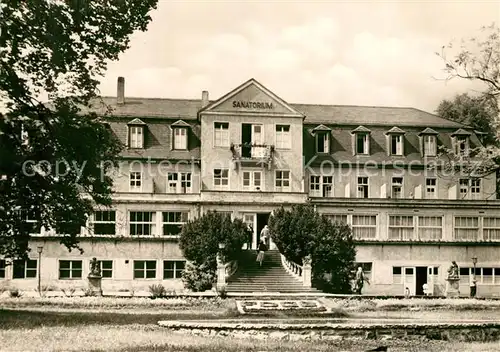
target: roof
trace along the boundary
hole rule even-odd
[[[304,123],[354,125],[415,126],[457,128],[465,127],[464,125],[415,108],[337,105],[301,104],[288,104],[306,116]],[[174,99],[152,98],[141,98],[127,97],[124,104],[116,104],[116,97],[103,97],[93,104],[92,110],[101,115],[106,114],[106,104],[111,110],[111,116],[120,116],[150,118],[167,118],[189,120],[196,120],[198,112],[202,109],[201,99]]]

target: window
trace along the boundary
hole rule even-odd
[[[403,155],[403,135],[396,134],[398,135],[390,135],[390,141],[391,155]]]
[[[96,235],[116,235],[116,213],[113,209],[112,211],[95,211],[93,219],[93,233]]]
[[[396,199],[403,198],[403,178],[401,177],[393,177],[392,180],[392,190],[391,194],[392,198],[398,198]]]
[[[112,278],[113,276],[113,261],[111,260],[101,260],[103,261],[99,261],[100,269],[101,267],[101,276],[104,278]]]
[[[426,182],[425,195],[426,199],[437,199],[437,179],[435,178],[426,178]]]
[[[500,268],[486,267],[476,267],[475,278],[477,284],[496,284],[496,285],[500,284]],[[474,278],[474,268],[464,267],[460,267],[460,278],[462,284],[469,284],[470,280]]]
[[[13,267],[13,278],[15,279],[36,278],[37,276],[37,260],[14,260]]]
[[[82,261],[80,260],[60,260],[59,263],[59,279],[81,279],[82,277]]]
[[[348,223],[347,215],[339,214],[328,214],[324,215],[326,216],[333,222],[338,222],[346,224]]]
[[[182,226],[188,221],[188,212],[169,211],[169,212],[162,212],[163,228],[163,236],[178,236],[182,230]]]
[[[500,218],[489,217],[485,217],[483,220],[483,234],[484,240],[495,241],[499,241],[500,239]]]
[[[291,149],[291,143],[290,126],[288,125],[276,125],[276,148],[279,149]]]
[[[155,226],[155,212],[150,212],[130,211],[130,235],[135,236],[142,235],[149,236],[154,234]]]
[[[181,173],[169,172],[167,175],[167,193],[192,193],[192,178],[191,173]]]
[[[180,279],[182,276],[182,271],[184,270],[185,266],[185,261],[164,261],[164,268],[163,279]]]
[[[214,184],[214,188],[219,189],[228,189],[229,187],[229,170],[227,169],[214,169],[213,178]]]
[[[130,191],[132,192],[136,192],[141,191],[142,185],[142,173],[140,172],[131,172],[130,175]]]
[[[479,179],[472,179],[471,182],[471,198],[474,199],[480,199],[481,189],[481,180]]]
[[[469,284],[469,277],[472,276],[473,272],[472,268],[464,267],[460,267],[459,270],[459,275],[462,284]]]
[[[290,171],[278,170],[275,173],[275,188],[277,192],[283,192],[290,191]]]
[[[460,179],[459,182],[459,195],[461,199],[480,199],[481,193],[481,179]]]
[[[402,267],[394,267],[393,266],[392,271],[393,284],[402,284],[403,282]]]
[[[215,122],[214,125],[214,133],[215,137],[214,146],[217,147],[229,147],[229,123],[225,122]]]
[[[456,240],[468,240],[475,241],[478,239],[479,227],[479,217],[455,217],[454,238]]]
[[[357,133],[355,138],[356,144],[356,154],[369,154],[369,134],[363,133]]]
[[[357,179],[358,184],[357,188],[358,194],[358,198],[368,198],[369,196],[369,190],[368,181],[368,177],[358,177]]]
[[[243,174],[243,189],[249,191],[261,190],[262,184],[262,175],[261,171],[244,171]]]
[[[6,275],[5,276],[6,270],[6,261],[2,259],[0,259],[0,278],[4,279]]]
[[[437,152],[437,148],[436,137],[435,135],[424,135],[423,138],[423,145],[424,149],[423,152],[424,156],[436,156]]]
[[[484,284],[492,284],[493,282],[493,268],[480,268],[482,269],[481,276],[481,283]],[[477,281],[477,278],[476,279]]]
[[[134,262],[134,279],[155,279],[156,277],[156,261],[147,261],[137,260],[135,261]]]
[[[317,153],[329,153],[330,149],[330,137],[329,133],[325,132],[318,132],[316,136],[316,139]]]
[[[310,196],[315,197],[333,197],[333,176],[322,176],[310,175]]]
[[[129,130],[130,136],[129,134],[130,142],[130,148],[139,148],[139,149],[144,147],[144,137],[143,139],[144,133],[143,133],[144,128],[140,126],[131,126],[130,125]]]
[[[418,236],[419,240],[438,240],[442,239],[442,217],[434,216],[418,216]]]
[[[414,240],[414,227],[413,216],[389,216],[389,229],[388,238],[391,240]]]
[[[460,156],[467,156],[469,152],[469,141],[468,136],[456,136],[456,138],[455,153]]]
[[[187,148],[187,132],[188,132],[187,128],[181,127],[174,127],[173,130],[174,145],[174,149],[179,150],[186,150]]]
[[[353,215],[352,220],[352,227],[353,235],[355,239],[364,239],[362,240],[371,239],[376,239],[376,215]]]

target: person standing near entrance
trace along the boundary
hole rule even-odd
[[[270,245],[268,244],[269,232],[269,228],[267,223],[261,231],[260,236],[260,240],[263,241],[266,246]]]
[[[265,252],[267,249],[267,247],[264,241],[261,238],[261,240],[258,247],[258,253],[256,261],[259,262],[259,265],[262,266],[262,263],[264,259]]]
[[[355,287],[354,289],[355,293],[361,295],[362,289],[364,285],[365,280],[368,282],[367,278],[366,278],[362,268],[363,267],[359,266],[356,273],[355,280]]]

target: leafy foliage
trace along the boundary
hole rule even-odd
[[[312,278],[315,286],[329,292],[338,293],[348,293],[351,289],[350,282],[356,253],[351,231],[348,225],[336,222],[332,223],[330,219],[316,212],[311,205],[295,205],[291,210],[277,209],[269,219],[269,225],[271,237],[282,254],[288,259],[300,264],[305,257],[310,255],[312,260]]]
[[[65,236],[60,239],[70,250],[77,247],[77,237],[94,205],[109,205],[112,181],[108,175],[122,146],[102,120],[87,109],[97,102],[98,77],[103,75],[109,61],[118,59],[119,54],[128,48],[130,35],[137,30],[145,30],[150,20],[149,11],[156,7],[157,0],[118,0],[86,1],[82,0],[28,1],[7,0],[0,3],[2,22],[0,37],[0,101],[5,104],[0,107],[0,201],[0,255],[7,257],[24,257],[28,250],[29,231],[25,224],[26,216],[37,221],[38,225],[53,229]],[[49,96],[50,104],[42,102]]]
[[[472,151],[473,158],[465,158],[456,155],[450,150],[444,150],[443,154],[449,157],[450,162],[444,169],[459,169],[462,177],[481,178],[496,172],[497,178],[497,199],[500,194],[500,174],[499,170],[500,164],[500,113],[498,102],[500,95],[500,28],[495,24],[483,27],[478,35],[467,40],[462,40],[459,45],[452,43],[442,48],[442,53],[435,53],[442,58],[446,75],[445,80],[462,79],[480,83],[484,85],[484,90],[481,95],[475,98],[470,97],[465,94],[458,96],[451,102],[443,101],[438,108],[438,115],[461,122],[466,122],[478,130],[487,133],[483,139],[483,145]]]
[[[464,93],[455,96],[453,100],[442,100],[435,112],[441,117],[450,120],[459,122],[470,126],[484,134],[481,139],[484,145],[495,145],[498,141],[495,134],[494,123],[499,112],[496,100],[491,98],[489,95],[474,96]]]
[[[187,262],[184,270],[182,274],[182,279],[186,287],[191,290],[196,292],[200,292],[205,291],[211,289],[216,279],[216,274],[214,269],[210,268],[207,263],[195,264]]]
[[[189,289],[198,290],[196,279],[205,282],[210,282],[210,288],[214,281],[217,264],[217,253],[220,251],[226,262],[237,259],[241,256],[242,248],[248,237],[248,227],[239,219],[231,220],[231,218],[225,214],[214,212],[209,212],[200,217],[187,223],[183,227],[181,232],[179,245],[185,257],[189,262],[183,273],[183,277]],[[224,244],[224,248],[219,250],[219,243]],[[198,284],[205,288],[207,285]]]
[[[154,284],[149,286],[150,297],[153,299],[160,298],[162,298],[166,296],[167,292],[164,286],[160,284]]]

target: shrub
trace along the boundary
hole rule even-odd
[[[182,275],[182,279],[186,287],[193,291],[197,292],[204,291],[211,289],[214,282],[216,278],[215,275],[215,270],[210,270],[207,264],[198,265],[188,262],[187,263]]]
[[[149,286],[149,291],[152,299],[161,298],[162,298],[166,296],[166,291],[164,286],[160,284],[154,284]]]
[[[67,288],[61,288],[61,290],[66,297],[73,297],[74,293],[75,295],[76,288],[74,287],[69,287]]]
[[[312,279],[315,286],[325,291],[335,293],[351,293],[351,280],[355,257],[355,248],[350,227],[344,223],[334,222],[318,213],[309,205],[294,205],[291,210],[279,209],[275,211],[269,220],[270,235],[281,253],[288,259],[300,264],[308,254],[312,259]]]
[[[22,292],[19,289],[15,288],[9,290],[9,294],[11,298],[20,298],[22,296]]]
[[[190,273],[186,273],[187,269],[184,270],[183,277],[187,287],[192,290],[199,291],[201,287],[205,289],[210,288],[214,282],[217,264],[216,259],[219,248],[219,242],[225,245],[224,249],[220,250],[225,260],[229,261],[237,259],[241,256],[242,248],[248,237],[248,230],[246,225],[239,219],[231,220],[230,217],[224,214],[213,212],[208,212],[202,216],[184,225],[181,232],[179,245],[186,259],[192,264]],[[201,280],[200,284],[195,283],[196,280]]]

